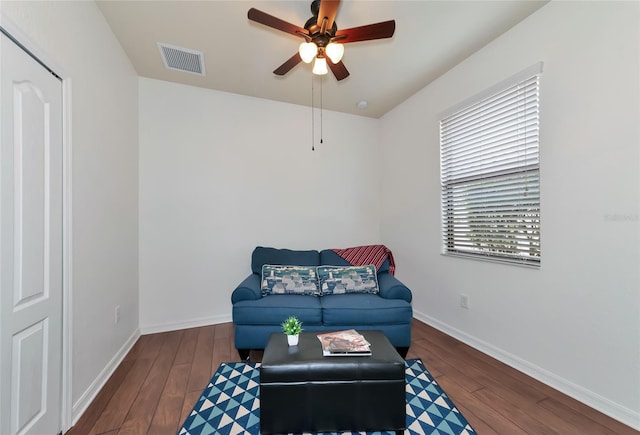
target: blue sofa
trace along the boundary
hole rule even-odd
[[[407,353],[411,342],[412,302],[412,291],[389,273],[389,262],[388,258],[377,270],[378,293],[356,293],[312,295],[292,294],[262,294],[262,265],[303,266],[350,266],[351,264],[332,250],[299,250],[279,249],[259,246],[252,252],[251,265],[252,273],[237,286],[231,296],[235,346],[242,359],[247,359],[251,349],[264,349],[271,334],[275,332],[282,332],[281,323],[289,316],[297,316],[303,323],[304,331],[333,331],[353,328],[359,330],[381,330],[404,358]]]

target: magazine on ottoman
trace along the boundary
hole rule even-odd
[[[323,352],[323,356],[370,356],[371,352],[370,343],[364,337],[354,329],[346,330],[318,334],[317,336],[321,343]]]

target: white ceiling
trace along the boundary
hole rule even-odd
[[[302,27],[311,14],[310,8],[311,0],[279,1],[266,0],[204,1],[168,0],[144,1],[98,0],[97,4],[140,76],[256,97],[310,106],[312,81],[311,65],[301,63],[283,77],[276,76],[271,72],[295,53],[302,39],[250,21],[246,12],[252,7]],[[336,19],[339,30],[394,19],[396,23],[395,35],[389,39],[346,44],[343,62],[352,75],[338,83],[331,73],[321,79],[316,75],[314,86],[318,95],[322,79],[322,105],[326,109],[378,118],[545,4],[546,0],[457,1],[403,0],[388,1],[368,0],[342,0]],[[165,69],[158,46],[158,42],[204,52],[206,77]],[[366,109],[360,109],[355,105],[362,100],[369,102]],[[320,105],[317,95],[313,104]]]

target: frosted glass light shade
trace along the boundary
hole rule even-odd
[[[325,50],[326,55],[329,57],[333,64],[336,64],[341,61],[344,53],[344,45],[337,43],[329,43]]]
[[[322,57],[317,57],[314,63],[313,70],[312,69],[313,74],[320,75],[326,75],[328,72],[326,58]]]
[[[315,43],[311,42],[302,42],[299,47],[299,53],[302,60],[306,63],[310,63],[317,54],[318,49]]]

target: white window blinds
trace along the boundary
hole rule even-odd
[[[539,126],[539,74],[534,74],[443,118],[440,123],[442,208],[442,227],[443,253],[534,265],[540,265]]]

